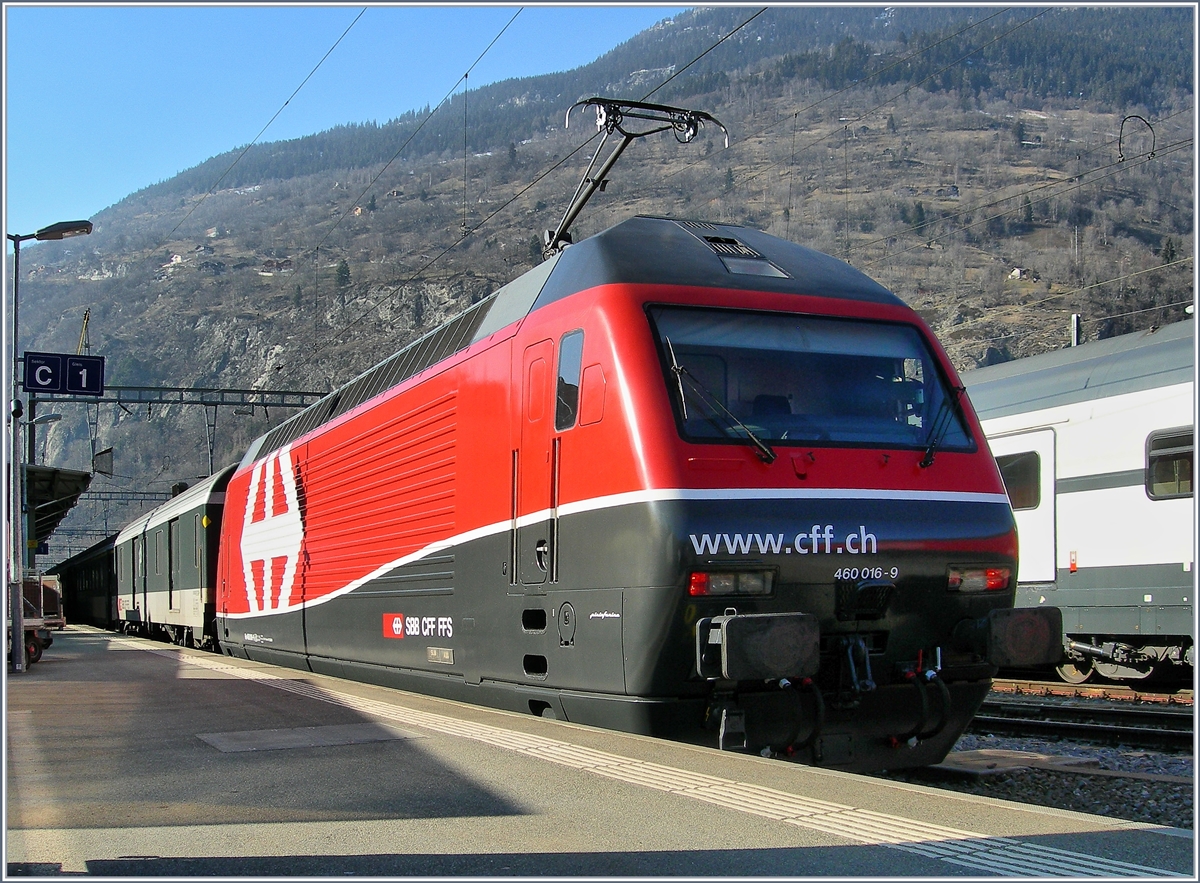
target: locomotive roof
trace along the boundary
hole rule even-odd
[[[537,298],[533,310],[586,288],[615,283],[677,285],[807,294],[893,304],[902,303],[895,295],[850,265],[825,254],[751,228],[734,225],[643,216],[636,216],[565,249]]]
[[[1188,382],[1194,380],[1194,320],[1187,320],[1158,329],[1128,334],[965,372],[961,376],[968,389],[969,398],[981,420]]]
[[[750,228],[733,225],[642,216],[635,216],[561,251],[299,413],[258,439],[244,455],[243,463],[252,462],[480,340],[520,320],[533,311],[578,292],[608,284],[650,284],[735,289],[800,294],[900,305],[904,302],[863,273],[830,256]]]

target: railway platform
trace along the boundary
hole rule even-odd
[[[73,626],[31,672],[8,677],[6,693],[6,875],[149,876],[522,876],[1027,877],[1195,877],[1193,832],[1022,805],[490,710]]]

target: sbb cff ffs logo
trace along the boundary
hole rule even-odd
[[[405,619],[404,614],[397,614],[387,613],[383,615],[383,634],[385,638],[392,638],[401,639],[405,637]]]
[[[452,616],[407,616],[401,613],[384,613],[382,619],[382,629],[384,638],[402,639],[406,636],[451,638],[454,633]]]

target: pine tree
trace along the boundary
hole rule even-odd
[[[343,288],[347,286],[351,283],[351,274],[347,259],[342,259],[337,268],[336,273],[336,284],[338,288]]]

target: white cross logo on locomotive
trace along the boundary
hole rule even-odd
[[[241,538],[241,549],[249,611],[255,613],[287,607],[295,580],[304,534],[290,450],[288,445],[255,466],[252,474]]]

